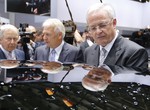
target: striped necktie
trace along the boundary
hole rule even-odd
[[[56,53],[55,49],[51,49],[53,50],[51,51],[49,61],[55,61]]]
[[[99,65],[102,65],[103,64],[106,57],[107,51],[105,48],[102,48],[100,54],[100,58]]]
[[[13,60],[12,52],[8,52],[8,54],[6,55],[8,55],[7,59],[12,60]]]

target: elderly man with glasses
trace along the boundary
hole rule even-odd
[[[93,46],[89,47],[85,50],[84,57],[85,63],[96,66],[99,66],[104,64],[111,65],[117,65],[131,67],[142,67],[147,68],[148,66],[148,54],[146,50],[141,46],[129,40],[122,37],[119,32],[116,28],[117,20],[115,16],[115,12],[112,6],[109,4],[98,3],[90,7],[87,13],[87,23],[89,31],[95,42],[95,43]]]

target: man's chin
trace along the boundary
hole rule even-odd
[[[10,52],[16,49],[17,48],[12,48],[7,50],[10,51]]]
[[[103,47],[107,45],[106,44],[101,42],[97,42],[97,44],[103,46]]]

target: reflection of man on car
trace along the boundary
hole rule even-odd
[[[82,79],[82,83],[83,87],[84,87],[89,90],[92,91],[101,91],[105,90],[107,86],[111,83],[111,76],[112,76],[111,72],[103,67],[96,68],[96,67],[92,69],[91,69],[86,76]]]

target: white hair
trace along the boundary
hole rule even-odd
[[[19,30],[13,25],[9,24],[5,24],[5,25],[0,26],[0,38],[5,37],[3,35],[5,31],[12,30],[15,32],[16,32],[16,33],[19,37]]]
[[[52,18],[47,19],[45,22],[44,20],[43,27],[50,27],[54,28],[54,30],[56,33],[61,32],[62,32],[63,38],[65,35],[65,28],[62,22],[58,19]]]
[[[97,3],[93,5],[88,9],[86,18],[87,20],[91,13],[94,13],[99,11],[103,11],[107,12],[108,16],[111,18],[115,19],[116,17],[115,11],[113,7],[109,4],[105,3]]]

